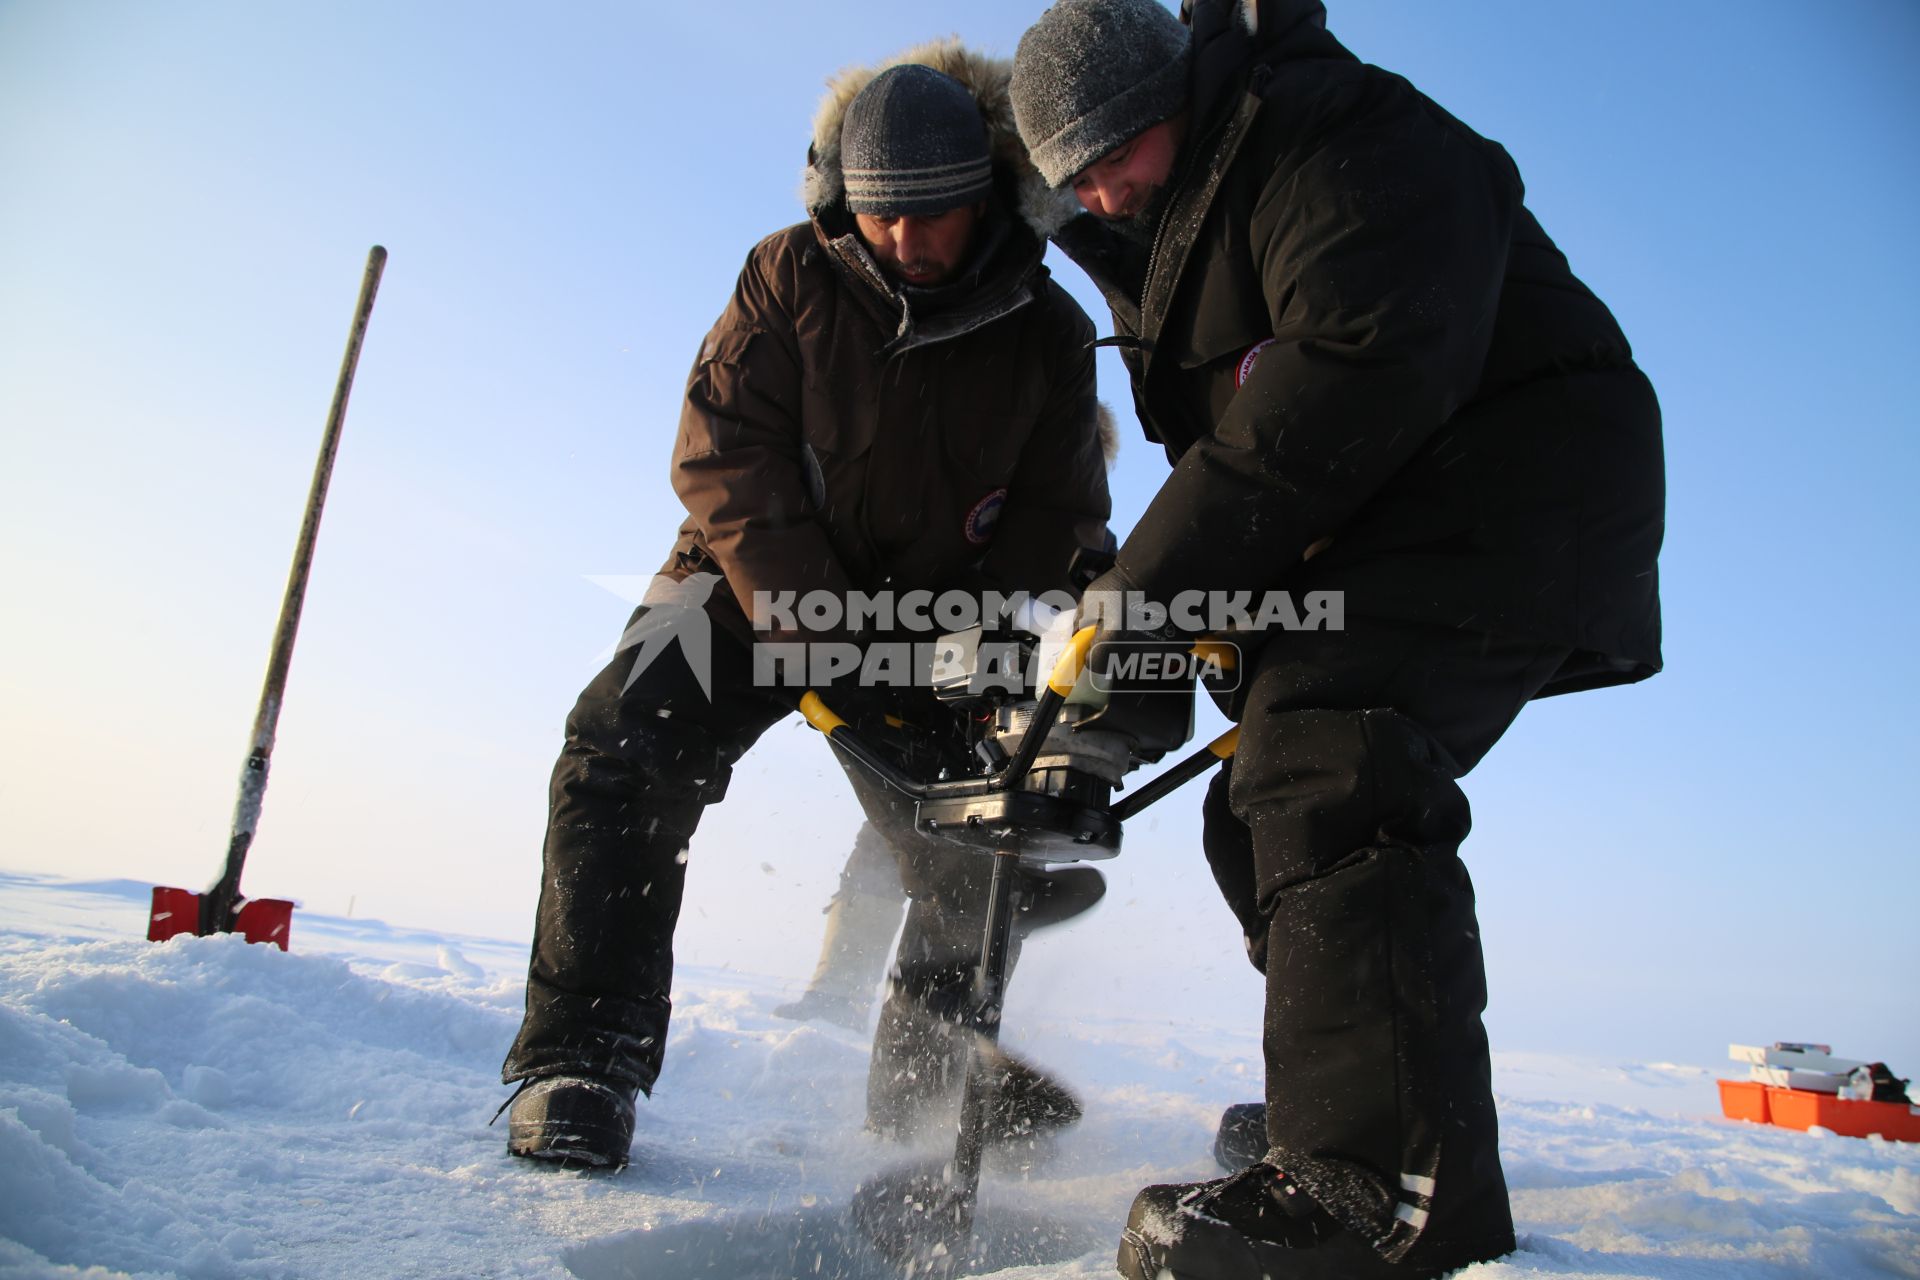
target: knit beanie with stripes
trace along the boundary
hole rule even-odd
[[[848,107],[841,132],[841,160],[847,206],[853,213],[887,217],[936,214],[988,198],[992,185],[992,169],[985,123],[973,95],[959,81],[921,64],[895,66],[874,77]]]

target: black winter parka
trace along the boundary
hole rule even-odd
[[[1576,650],[1542,695],[1644,679],[1661,667],[1657,564],[1664,526],[1664,466],[1658,404],[1612,314],[1577,278],[1525,205],[1519,174],[1502,147],[1475,134],[1400,77],[1361,63],[1326,32],[1318,0],[1198,0],[1186,15],[1195,41],[1189,121],[1171,199],[1150,255],[1086,214],[1054,231],[1056,242],[1098,282],[1113,310],[1141,421],[1175,467],[1120,551],[1120,566],[1140,589],[1162,602],[1185,590],[1343,590],[1348,616],[1407,619],[1562,643]]]

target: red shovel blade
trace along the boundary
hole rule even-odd
[[[199,931],[199,894],[178,888],[156,887],[153,891],[148,937],[149,941],[160,942],[182,934],[197,935]]]
[[[153,890],[148,939],[157,942],[181,935],[200,936],[201,894],[179,888],[157,887]],[[233,931],[238,932],[250,943],[266,943],[287,951],[293,901],[278,899],[246,899],[236,914]]]
[[[288,951],[291,915],[295,904],[289,900],[267,899],[245,900],[237,915],[236,928],[249,943],[266,943]]]

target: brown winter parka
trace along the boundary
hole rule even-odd
[[[703,342],[687,387],[672,464],[672,482],[689,513],[663,573],[678,580],[702,571],[723,577],[706,606],[717,622],[744,639],[755,592],[983,589],[1042,591],[1063,587],[1076,548],[1103,545],[1110,508],[1106,475],[1111,436],[1095,396],[1092,323],[1041,264],[1045,244],[1016,212],[1026,164],[1005,98],[1010,65],[945,41],[914,49],[895,61],[923,63],[960,79],[977,97],[995,144],[997,190],[960,278],[934,290],[897,286],[874,264],[845,208],[839,169],[838,126],[848,103],[882,66],[844,73],[833,82],[817,119],[804,192],[811,218],[754,246],[727,306]]]

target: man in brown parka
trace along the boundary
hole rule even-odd
[[[798,690],[773,684],[756,642],[868,643],[876,637],[840,622],[812,629],[790,612],[755,630],[754,600],[955,589],[1041,592],[1066,588],[1074,550],[1103,544],[1109,507],[1089,319],[1040,265],[1045,246],[1018,214],[1022,188],[1037,192],[1005,98],[1009,67],[945,41],[913,51],[882,72],[849,72],[836,79],[815,123],[804,192],[810,220],[769,236],[752,250],[728,305],[702,345],[688,384],[672,464],[673,485],[689,511],[671,555],[610,663],[576,702],[555,770],[524,1022],[503,1067],[504,1082],[523,1082],[511,1105],[509,1152],[558,1163],[619,1168],[629,1159],[636,1092],[649,1092],[660,1070],[670,1009],[671,941],[683,894],[687,849],[704,807],[723,798],[732,765],[766,729],[791,713]],[[926,1083],[959,1055],[969,948],[981,937],[968,859],[917,845],[908,812],[853,773],[865,809],[898,850],[911,903],[869,1076],[869,1124],[885,1133],[908,1133]],[[940,715],[925,688],[874,690],[848,678],[823,691],[846,718]],[[1010,1062],[1009,1126],[1073,1119],[1072,1098],[1037,1073]]]

